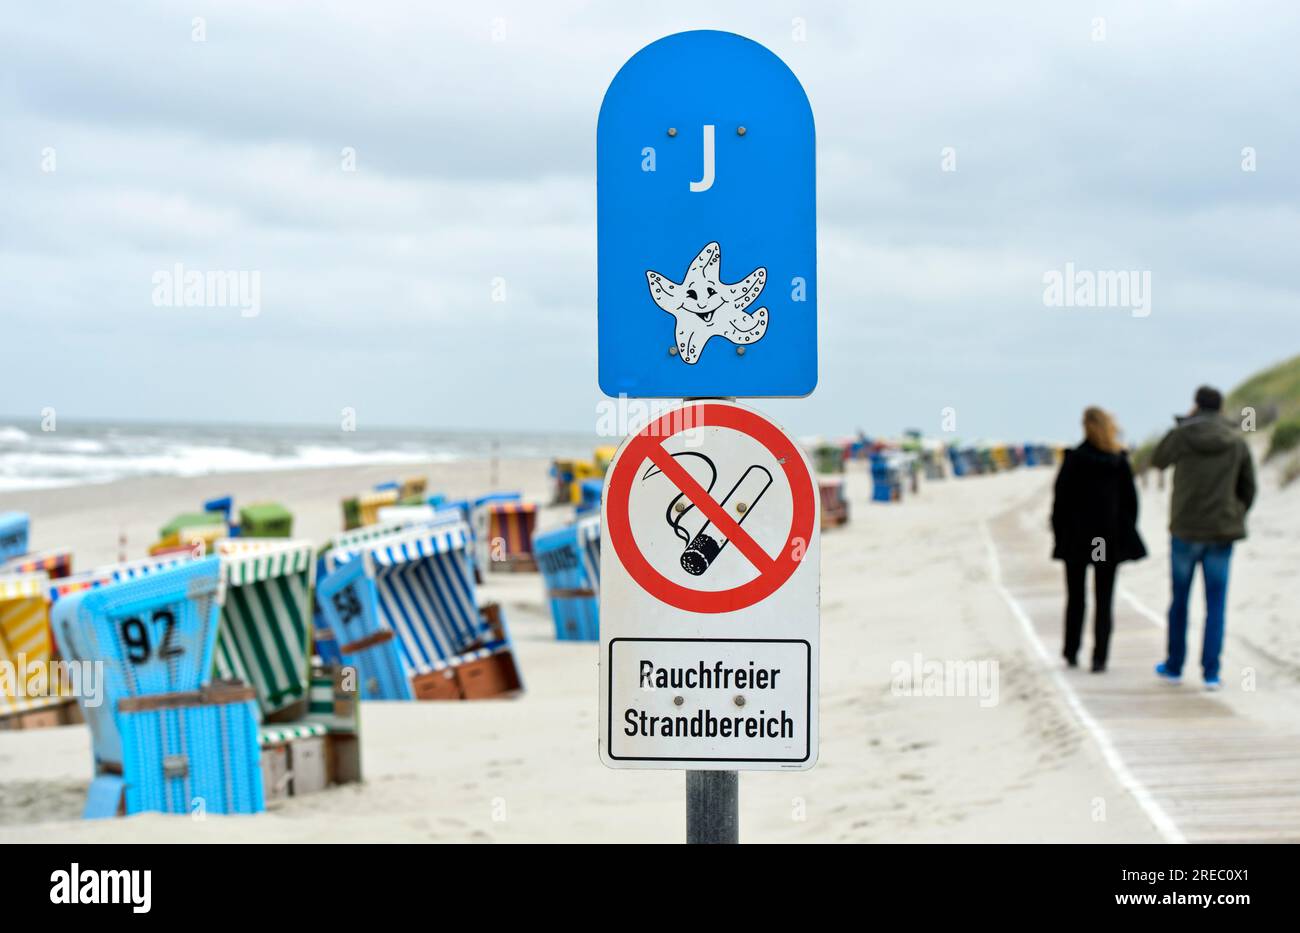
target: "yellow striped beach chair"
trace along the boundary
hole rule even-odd
[[[58,706],[64,703],[66,686],[51,667],[53,648],[49,622],[48,578],[43,572],[0,577],[0,660],[4,665],[4,676],[0,678],[0,719],[11,725],[19,725],[19,715]],[[26,724],[57,725],[58,721]]]
[[[361,526],[373,525],[379,521],[378,513],[381,508],[396,505],[399,500],[399,491],[395,489],[387,489],[379,491],[366,492],[357,497]]]

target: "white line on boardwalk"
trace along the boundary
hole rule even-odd
[[[1058,668],[1054,667],[1055,659],[1036,631],[1029,616],[1019,602],[1002,582],[1001,566],[994,541],[985,522],[980,523],[989,559],[993,584],[1008,605],[1035,651],[1047,666],[1047,672],[1060,690],[1069,708],[1096,742],[1104,758],[1119,782],[1131,795],[1166,841],[1172,843],[1185,843],[1186,839],[1175,823],[1136,776],[1129,770],[1104,729],[1085,708],[1073,687]]]
[[[1119,587],[1119,594],[1141,615],[1157,626],[1164,626],[1166,623],[1166,618],[1147,606],[1130,593],[1126,588]]]

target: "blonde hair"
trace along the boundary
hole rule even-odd
[[[1118,438],[1118,427],[1110,414],[1098,407],[1087,407],[1083,415],[1083,426],[1086,440],[1093,446],[1108,453],[1118,453],[1122,448]]]

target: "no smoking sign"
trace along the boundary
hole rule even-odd
[[[807,769],[816,759],[819,604],[819,508],[816,484],[804,454],[778,426],[744,405],[719,400],[687,403],[667,413],[625,442],[610,467],[604,499],[601,569],[601,759],[611,767],[698,769]]]

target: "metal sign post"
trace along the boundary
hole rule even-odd
[[[687,842],[691,844],[735,844],[739,842],[738,794],[738,771],[686,771]]]

